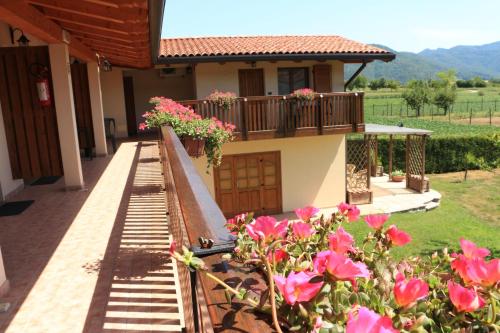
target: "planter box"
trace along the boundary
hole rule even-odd
[[[391,181],[394,182],[401,182],[405,180],[406,178],[406,176],[405,175],[397,176],[393,175],[392,177],[391,175]]]
[[[183,137],[182,136],[181,141],[189,156],[196,158],[198,158],[204,155],[205,151],[205,139],[198,139],[191,137]]]

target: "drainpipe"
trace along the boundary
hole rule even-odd
[[[355,79],[363,70],[366,66],[367,64],[365,60],[360,67],[358,69],[344,85],[344,91],[346,91],[348,86],[351,82],[355,80]]]

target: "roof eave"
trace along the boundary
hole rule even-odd
[[[300,53],[302,54],[264,54],[242,55],[188,56],[176,56],[166,57],[162,56],[158,57],[157,63],[162,64],[191,63],[219,62],[254,61],[278,61],[291,60],[295,61],[300,60],[319,60],[323,61],[328,60],[339,60],[347,62],[356,63],[370,62],[375,60],[379,60],[387,62],[394,60],[396,55],[392,53],[386,53],[382,54],[374,53],[326,53],[316,54],[310,53],[306,54]]]
[[[150,39],[151,57],[151,62],[153,66],[158,63],[158,59],[157,55],[159,54],[161,42],[161,35],[164,15],[165,5],[165,0],[148,0],[149,18]]]

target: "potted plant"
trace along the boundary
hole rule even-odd
[[[394,182],[402,182],[406,177],[405,173],[402,170],[398,169],[396,170],[394,170],[391,174],[391,181]]]
[[[153,110],[147,112],[143,115],[145,122],[139,125],[139,129],[156,128],[167,125],[172,127],[174,131],[180,139],[189,155],[196,158],[206,154],[207,158],[207,168],[212,165],[219,166],[222,158],[222,146],[233,139],[234,124],[224,123],[214,117],[204,119],[190,108],[184,106],[170,99],[162,97],[155,97],[150,101],[154,106]]]
[[[206,99],[214,103],[220,108],[225,111],[229,111],[232,105],[233,105],[237,98],[235,93],[231,92],[224,92],[216,90],[214,90],[211,94],[206,97]]]
[[[294,91],[291,95],[294,98],[300,101],[310,101],[314,100],[316,94],[313,89],[307,88],[301,88],[303,89],[298,89]]]

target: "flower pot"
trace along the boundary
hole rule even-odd
[[[406,176],[404,175],[392,175],[391,177],[391,181],[394,182],[403,182],[401,181],[405,180]]]
[[[195,138],[188,136],[184,136],[186,137],[182,137],[181,141],[183,144],[189,156],[197,158],[203,156],[205,151],[204,152],[205,146],[205,139],[201,139]]]

